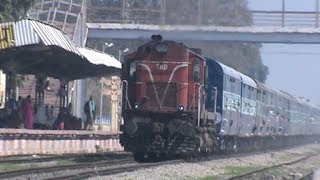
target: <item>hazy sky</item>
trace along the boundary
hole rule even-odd
[[[269,67],[270,74],[268,76],[266,84],[278,89],[285,90],[293,95],[308,98],[315,104],[320,104],[320,78],[318,78],[320,73],[320,45],[294,44],[263,44],[261,52],[263,63]],[[280,0],[249,0],[249,8],[256,10],[280,10],[282,1]],[[286,10],[299,11],[310,11],[314,10],[315,0],[286,0]]]

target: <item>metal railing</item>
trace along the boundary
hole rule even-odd
[[[170,19],[169,15],[172,9],[166,5],[167,0],[158,0],[158,6],[149,7],[143,3],[136,7],[127,5],[127,0],[118,1],[123,3],[113,4],[107,4],[114,1],[106,0],[99,3],[89,3],[87,9],[89,22],[96,23],[121,23],[125,24],[129,23],[140,24],[173,24],[172,19]],[[319,0],[314,0],[313,11],[289,11],[285,8],[291,1],[280,0],[282,4],[279,10],[251,10],[252,17],[253,21],[252,26],[261,26],[284,27],[319,27]],[[186,23],[189,25],[196,24],[196,25],[207,24],[204,6],[202,0],[200,0],[194,4],[194,14],[190,14],[187,18],[191,21]],[[194,15],[197,14],[197,18],[188,17]],[[133,2],[139,0],[131,0]],[[176,23],[180,23],[178,19]]]
[[[263,26],[282,27],[314,27],[318,28],[319,26],[319,12],[315,11],[251,11],[252,13],[253,22],[253,26]]]
[[[37,0],[34,9],[30,12],[30,16],[53,24],[56,23],[62,30],[66,30],[70,35],[72,37],[77,30],[79,22],[79,17],[83,16],[83,12],[88,12],[87,15],[88,22],[105,23],[117,23],[156,24],[172,24],[168,18],[168,13],[173,10],[167,8],[166,1],[168,0],[157,0],[159,1],[156,5],[150,6],[144,4],[132,5],[128,4],[129,0],[121,0],[115,4],[111,0],[99,1],[87,1],[88,5],[83,5],[85,4],[83,0]],[[278,0],[282,2],[282,6],[277,10],[251,10],[252,18],[252,26],[284,27],[297,28],[319,28],[319,0],[314,0],[314,4],[313,11],[290,11],[286,10],[286,5],[284,0]],[[194,4],[200,6],[194,9],[199,17],[190,19],[189,25],[193,24],[200,25],[204,23],[205,15],[201,0],[199,0],[199,4]],[[75,27],[70,30],[70,25]],[[287,4],[290,2],[286,0]]]

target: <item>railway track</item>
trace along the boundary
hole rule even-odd
[[[281,163],[274,165],[258,169],[247,173],[231,177],[229,180],[234,180],[249,179],[254,177],[258,174],[260,174],[264,172],[267,172],[273,169],[281,168],[281,167],[295,164],[309,159],[318,155],[320,154],[318,153],[314,153],[292,161]],[[312,173],[308,173],[308,174],[301,178],[302,179],[309,179],[307,178],[312,177]]]
[[[98,162],[83,163],[64,165],[60,165],[44,167],[34,168],[30,168],[26,169],[9,171],[3,172],[0,173],[0,179],[8,179],[13,178],[24,177],[32,175],[32,176],[37,175],[41,176],[41,174],[59,172],[57,171],[69,170],[73,170],[86,168],[90,168],[95,169],[93,168],[100,167],[114,165],[128,163],[135,163],[133,159],[134,158],[123,158],[125,159],[115,160],[109,161],[111,160],[109,160]]]
[[[130,154],[126,154],[125,158],[124,158],[117,160],[105,160],[98,162],[81,163],[75,164],[44,167],[2,172],[0,172],[0,179],[16,179],[20,177],[24,178],[28,177],[31,179],[52,179],[50,180],[59,179],[81,179],[90,177],[95,176],[110,175],[127,171],[132,171],[137,170],[143,168],[153,167],[162,165],[186,162],[185,160],[175,160],[159,162],[147,163],[136,163],[133,159],[131,155],[130,158],[126,158]],[[204,157],[198,158],[191,160],[187,160],[195,163],[204,161],[213,160],[223,159],[233,157],[240,157],[255,154],[265,153],[266,151],[256,151],[252,152],[236,152],[229,154],[222,153],[222,154],[211,156],[211,155]],[[237,176],[229,178],[232,179],[241,179],[249,177],[255,174],[260,173],[279,167],[296,163],[306,160],[319,154],[312,154],[296,160],[260,169],[244,174]],[[47,158],[51,159],[55,157],[45,157],[41,159]],[[21,159],[16,160],[21,162]],[[279,148],[282,149],[287,149],[285,148]],[[275,150],[276,149],[270,151],[276,151]],[[269,150],[266,152],[270,152]]]
[[[97,170],[93,170],[75,174],[70,174],[56,177],[52,178],[48,178],[47,180],[65,180],[82,179],[95,176],[109,175],[123,172],[127,172],[137,170],[143,168],[147,168],[159,166],[161,165],[176,164],[184,162],[184,160],[172,160],[170,161],[159,162],[153,163],[135,163],[118,166],[108,167],[105,169]]]
[[[39,155],[32,155],[14,156],[2,158],[0,160],[0,164],[3,163],[24,163],[37,162],[41,162],[52,161],[62,159],[75,159],[94,158],[98,158],[113,157],[117,156],[118,157],[128,157],[132,155],[129,153],[119,152],[119,154],[116,153],[118,152],[113,152],[111,153],[91,154],[78,154],[58,155],[51,155],[45,156]]]

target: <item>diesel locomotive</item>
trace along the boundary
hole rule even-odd
[[[271,88],[238,71],[215,60],[203,57],[197,49],[191,49],[180,43],[172,41],[164,41],[160,35],[153,35],[151,41],[141,46],[134,52],[127,55],[124,60],[122,76],[123,95],[122,108],[123,124],[120,128],[122,132],[120,142],[126,151],[133,152],[135,159],[140,161],[149,158],[177,156],[189,156],[223,150],[233,150],[253,148],[263,148],[275,145],[294,143],[298,140],[314,140],[320,132],[320,109],[304,100],[295,97],[285,92]]]

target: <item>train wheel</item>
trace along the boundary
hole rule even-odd
[[[146,161],[145,154],[140,152],[137,152],[133,154],[134,158],[135,161],[140,162],[145,162]]]
[[[147,162],[155,162],[159,161],[159,160],[156,153],[148,153],[147,158],[145,158]]]

